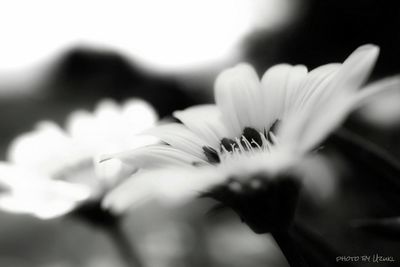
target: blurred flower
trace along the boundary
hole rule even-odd
[[[134,148],[155,142],[155,138],[141,136],[135,137],[134,135],[154,125],[157,118],[155,111],[146,102],[132,98],[121,106],[110,100],[105,100],[99,103],[93,114],[85,111],[77,111],[70,115],[67,121],[65,131],[53,122],[41,122],[34,131],[19,136],[11,144],[8,153],[9,162],[0,162],[0,184],[4,189],[0,194],[0,208],[11,212],[31,214],[43,219],[47,219],[59,216],[69,212],[85,201],[99,199],[116,184],[123,173],[134,171],[125,167],[119,162],[111,161],[104,165],[96,167],[96,157],[99,153],[120,151],[129,147]]]
[[[357,114],[365,121],[373,125],[381,128],[385,128],[396,127],[400,125],[400,87],[398,87],[398,90],[392,90],[380,95],[366,105],[361,108]]]
[[[272,67],[265,73],[260,81],[254,69],[246,64],[241,64],[220,74],[215,83],[215,95],[216,105],[195,106],[173,114],[184,124],[173,123],[159,126],[149,132],[164,141],[168,145],[156,145],[105,157],[105,159],[117,158],[128,165],[142,168],[139,172],[112,191],[105,197],[103,205],[119,213],[133,204],[138,204],[151,198],[163,196],[173,199],[181,200],[205,191],[212,197],[233,208],[256,232],[265,231],[265,220],[261,225],[252,219],[258,220],[263,216],[267,221],[279,217],[267,227],[269,231],[271,227],[285,227],[292,217],[300,186],[300,182],[290,170],[297,167],[306,153],[314,148],[343,121],[348,113],[370,98],[383,90],[399,85],[400,81],[397,77],[371,84],[362,90],[358,91],[368,77],[376,60],[379,49],[372,45],[366,45],[359,48],[350,55],[343,64],[327,64],[308,72],[306,67],[301,65],[294,66],[283,64]]]

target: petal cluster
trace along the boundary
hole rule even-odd
[[[67,118],[66,131],[53,122],[40,122],[34,131],[20,135],[11,144],[8,151],[8,162],[0,162],[0,186],[4,189],[0,194],[0,208],[13,212],[31,214],[44,219],[60,216],[70,211],[84,201],[100,197],[116,184],[121,177],[131,173],[132,169],[123,165],[118,161],[111,161],[105,165],[98,165],[98,155],[151,144],[157,141],[155,137],[134,136],[144,130],[154,126],[157,116],[153,108],[144,101],[133,99],[120,105],[110,100],[105,100],[99,103],[93,113],[85,111],[76,111]]]
[[[105,198],[104,205],[120,212],[143,198],[136,195],[151,196],[164,195],[166,184],[170,182],[188,180],[180,184],[194,194],[225,181],[234,174],[244,174],[262,171],[273,175],[283,169],[291,167],[315,148],[342,122],[351,111],[381,92],[400,86],[400,81],[398,77],[389,78],[364,86],[377,59],[379,48],[373,45],[364,45],[355,50],[342,64],[336,63],[324,65],[310,71],[303,65],[282,64],[270,67],[260,79],[253,67],[247,64],[240,64],[221,73],[217,78],[215,84],[215,104],[195,106],[182,111],[178,111],[173,114],[181,123],[162,125],[148,132],[164,141],[164,145],[152,146],[109,156],[105,158],[117,158],[129,165],[133,165],[143,170],[127,182],[120,185]],[[179,196],[183,190],[177,190],[176,195]],[[147,182],[153,186],[145,186]],[[142,174],[148,178],[142,179]]]

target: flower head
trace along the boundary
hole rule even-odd
[[[105,193],[116,185],[121,175],[132,170],[123,166],[120,162],[111,161],[105,166],[97,166],[97,156],[105,152],[112,153],[128,147],[133,148],[153,143],[157,139],[141,136],[136,137],[132,136],[154,125],[157,118],[154,110],[144,101],[133,99],[120,106],[110,100],[105,100],[98,104],[93,114],[85,111],[78,111],[70,115],[67,121],[66,132],[53,122],[42,122],[38,124],[35,130],[17,137],[10,146],[8,152],[8,162],[0,162],[0,184],[4,189],[0,194],[0,208],[11,212],[31,214],[44,219],[56,217],[71,211],[83,202],[101,198]]]
[[[148,132],[164,141],[165,145],[158,145],[112,155],[106,158],[117,158],[129,165],[140,167],[141,171],[111,192],[104,200],[104,205],[118,211],[153,197],[164,195],[173,196],[178,199],[204,191],[214,193],[219,190],[218,196],[214,195],[220,201],[240,210],[239,214],[243,216],[249,208],[248,200],[255,195],[250,191],[267,193],[274,188],[279,192],[284,192],[288,187],[293,189],[293,196],[298,195],[299,188],[291,171],[309,151],[317,147],[332,130],[339,126],[349,112],[382,90],[398,86],[400,82],[397,77],[374,83],[359,91],[366,81],[377,58],[379,49],[372,45],[366,45],[359,48],[348,57],[343,64],[330,64],[319,67],[309,72],[305,66],[282,64],[274,66],[267,70],[260,80],[255,70],[249,64],[241,64],[220,74],[215,83],[215,104],[197,106],[173,113],[182,124],[174,123],[160,126]],[[286,195],[277,195],[273,205],[279,203]],[[240,198],[236,199],[237,194],[242,194]],[[252,219],[247,215],[244,220]],[[260,211],[262,206],[254,209]]]

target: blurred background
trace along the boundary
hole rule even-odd
[[[253,64],[260,75],[269,67],[277,63],[305,64],[309,69],[330,62],[342,62],[356,47],[370,42],[380,46],[381,54],[371,80],[400,73],[400,2],[395,0],[323,0],[216,0],[190,1],[186,0],[76,1],[30,1],[0,1],[0,157],[5,161],[8,145],[17,135],[31,130],[39,120],[52,120],[63,126],[68,115],[76,109],[93,110],[99,100],[109,98],[119,101],[132,97],[143,98],[155,107],[161,118],[169,117],[172,112],[195,104],[212,102],[213,80],[222,69],[243,61]],[[136,242],[150,266],[286,266],[283,256],[268,236],[256,236],[230,212],[207,216],[207,203],[200,201],[179,209],[165,208],[159,203],[153,203],[129,215],[124,226]],[[0,212],[0,266],[34,266],[57,267],[80,266],[123,266],[106,236],[101,232],[77,221],[61,219],[42,221],[29,216],[16,215]],[[346,255],[368,255],[377,253],[388,256],[399,256],[399,241],[352,230],[349,226],[350,220],[372,216],[392,216],[400,214],[400,206],[390,206],[382,197],[386,189],[377,187],[359,170],[352,167],[332,149],[332,162],[339,176],[334,195],[321,201],[307,200],[300,210],[300,217]],[[382,98],[352,115],[345,126],[387,149],[400,160],[400,91]]]

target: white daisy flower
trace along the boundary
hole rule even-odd
[[[274,195],[270,192],[274,186],[265,189],[263,181],[275,177],[281,176],[282,172],[293,167],[310,151],[318,146],[346,117],[351,111],[381,91],[400,86],[400,80],[397,76],[370,84],[363,88],[378,56],[379,48],[373,45],[363,45],[356,50],[341,64],[327,64],[308,72],[306,66],[282,64],[274,66],[267,70],[260,80],[253,68],[247,64],[241,64],[220,74],[215,83],[215,104],[195,106],[182,111],[175,112],[174,116],[182,122],[162,125],[148,132],[164,141],[166,145],[157,145],[103,157],[104,159],[117,158],[128,165],[137,167],[141,170],[108,194],[103,202],[104,206],[120,213],[132,205],[137,205],[149,199],[163,197],[163,201],[176,199],[181,200],[223,185],[224,189],[222,202],[235,201],[236,208],[244,204],[228,193],[246,194],[254,189]],[[275,191],[288,190],[299,187],[295,181],[286,189],[276,186]]]
[[[43,219],[49,219],[66,214],[84,202],[101,198],[107,191],[117,184],[119,178],[132,170],[123,166],[119,161],[110,161],[104,166],[96,167],[97,155],[107,152],[112,153],[128,147],[135,148],[154,143],[157,138],[141,136],[135,137],[134,135],[153,126],[157,119],[157,115],[151,106],[142,100],[133,99],[126,102],[121,106],[110,100],[105,100],[99,103],[93,113],[82,111],[76,111],[68,117],[65,131],[53,122],[40,122],[34,131],[22,135],[16,138],[8,148],[8,162],[0,162],[0,186],[4,189],[0,193],[0,208],[10,212],[31,214]]]

